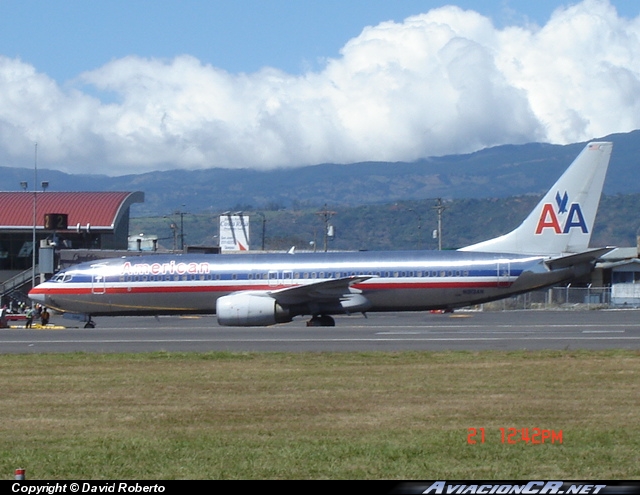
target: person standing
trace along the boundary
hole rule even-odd
[[[34,311],[33,308],[29,307],[26,311],[26,321],[25,328],[32,328],[32,324],[34,315]]]
[[[43,307],[40,314],[41,324],[42,326],[46,326],[49,322],[50,315],[46,307]]]

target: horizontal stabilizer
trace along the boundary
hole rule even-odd
[[[570,267],[575,265],[582,264],[589,262],[593,262],[605,254],[615,249],[615,247],[606,247],[591,250],[576,254],[561,257],[545,261],[545,263],[551,270],[555,270]]]

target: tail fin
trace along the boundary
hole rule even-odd
[[[499,237],[462,248],[461,251],[467,251],[547,255],[558,255],[564,253],[577,253],[587,250],[589,243],[611,154],[613,142],[592,142],[587,145],[570,166],[519,227],[509,233]]]

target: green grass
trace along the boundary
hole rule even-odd
[[[16,467],[26,467],[28,479],[527,479],[637,479],[640,475],[640,353],[636,351],[533,352],[274,353],[201,353],[0,355],[0,474],[10,480]],[[538,428],[562,431],[563,444],[502,444],[499,428]],[[485,444],[468,445],[466,438],[470,427],[485,428]]]

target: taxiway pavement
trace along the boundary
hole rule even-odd
[[[451,314],[435,314],[424,312],[370,314],[367,319],[360,315],[336,317],[336,327],[306,327],[306,320],[300,319],[288,324],[265,327],[236,328],[219,326],[214,316],[178,317],[104,317],[96,319],[96,329],[84,329],[80,323],[54,316],[48,329],[0,328],[0,353],[37,353],[88,352],[109,353],[162,351],[173,352],[197,352],[220,351],[259,352],[432,351],[457,350],[475,351],[488,350],[512,351],[517,350],[640,349],[640,310],[586,310],[475,312],[458,312]]]

